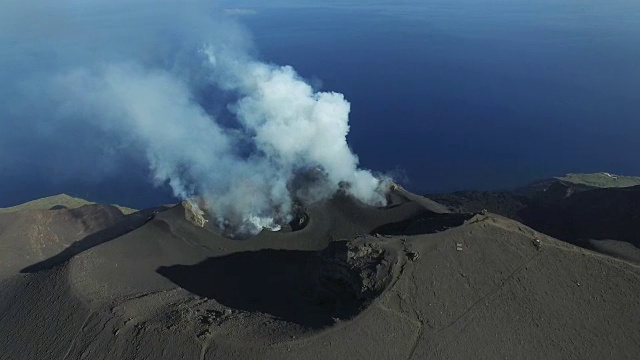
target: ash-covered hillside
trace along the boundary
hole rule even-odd
[[[199,213],[204,221],[194,221],[193,209],[184,203],[125,215],[112,206],[88,205],[72,209],[55,206],[50,210],[20,210],[0,214],[0,263],[4,265],[0,278],[0,358],[5,359],[273,359],[369,359],[492,358],[635,359],[639,350],[640,266],[560,241],[513,220],[489,213],[454,213],[436,202],[393,186],[385,207],[375,207],[361,202],[344,193],[305,206],[291,225],[274,232],[267,229],[244,241],[228,238],[209,223],[210,213]]]
[[[459,213],[476,212],[484,210],[519,221],[539,231],[570,243],[640,263],[640,178],[614,175],[609,173],[596,173],[594,174],[570,174],[560,177],[538,181],[526,186],[511,191],[463,191],[447,194],[427,195],[432,199]]]

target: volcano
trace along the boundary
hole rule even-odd
[[[16,208],[0,214],[0,287],[0,359],[80,359],[84,358],[125,359],[313,359],[539,358],[635,358],[640,348],[640,268],[633,263],[555,239],[518,222],[489,212],[454,212],[437,203],[394,186],[385,207],[372,207],[343,194],[306,206],[297,225],[276,231],[265,230],[250,239],[233,240],[206,226],[195,225],[183,203],[126,214],[111,205],[88,204],[72,209],[58,205],[45,210]]]

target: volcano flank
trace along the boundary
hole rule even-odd
[[[215,229],[193,221],[186,203],[125,214],[113,206],[91,204],[72,209],[55,206],[48,210],[14,208],[0,215],[0,285],[0,344],[2,359],[69,359],[92,358],[143,359],[297,359],[326,358],[348,359],[491,358],[599,358],[633,359],[640,349],[638,318],[640,314],[640,268],[635,264],[575,246],[546,235],[513,220],[487,212],[451,212],[443,205],[393,186],[385,207],[373,207],[342,193],[304,207],[292,224],[277,231],[265,230],[247,240],[230,239]]]

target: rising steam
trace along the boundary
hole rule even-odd
[[[251,56],[236,25],[200,26],[197,31],[181,31],[190,37],[180,49],[163,50],[161,60],[144,58],[126,51],[94,61],[70,62],[41,82],[58,121],[75,121],[96,129],[97,133],[121,147],[143,153],[148,162],[155,184],[169,184],[175,195],[182,199],[198,198],[215,217],[217,225],[234,232],[255,233],[265,228],[275,228],[290,220],[294,202],[308,203],[329,197],[340,189],[367,204],[383,206],[388,182],[358,168],[358,159],[346,143],[350,106],[341,93],[316,91],[289,66],[277,66],[259,61]],[[227,119],[210,111],[212,103],[226,107],[231,115]],[[109,40],[109,31],[101,31],[101,35]],[[200,24],[208,23],[200,18]]]

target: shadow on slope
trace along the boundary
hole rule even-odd
[[[384,289],[391,279],[391,268],[395,262],[390,253],[372,244],[356,245],[352,242],[339,241],[331,243],[324,251],[266,250],[236,253],[220,257],[213,257],[193,266],[179,265],[158,268],[157,272],[191,293],[214,300],[227,307],[243,311],[264,313],[284,321],[301,325],[308,328],[319,329],[332,325],[338,319],[350,319],[366,307],[370,301]]]
[[[517,215],[520,210],[527,207],[530,201],[526,198],[522,196],[518,196],[505,191],[484,191],[469,190],[465,191],[461,191],[445,194],[432,194],[427,196],[433,200],[446,206],[452,211],[458,213],[478,213],[484,210],[513,219],[517,221],[521,221],[520,217]]]
[[[159,207],[139,211],[123,217],[114,225],[87,236],[73,243],[58,254],[24,268],[19,272],[24,273],[32,273],[49,269],[65,262],[74,256],[101,244],[126,234],[142,226],[152,219],[155,214],[166,209],[165,207]],[[79,213],[82,208],[71,210]]]
[[[640,186],[625,188],[615,188],[597,189],[576,193],[554,204],[547,205],[531,206],[521,210],[519,214],[525,224],[554,237],[581,246],[589,248],[587,240],[615,240],[627,242],[640,249]]]
[[[477,212],[483,209],[515,220],[553,237],[581,247],[623,259],[637,262],[640,257],[640,186],[598,188],[583,184],[577,184],[557,179],[538,182],[513,192],[467,191],[437,195],[433,197],[456,213]]]
[[[439,232],[455,227],[461,226],[466,221],[472,218],[475,214],[457,213],[447,213],[441,214],[428,211],[423,211],[407,219],[397,222],[389,223],[376,228],[370,233],[373,235],[377,234],[386,235],[414,235],[427,234]]]

